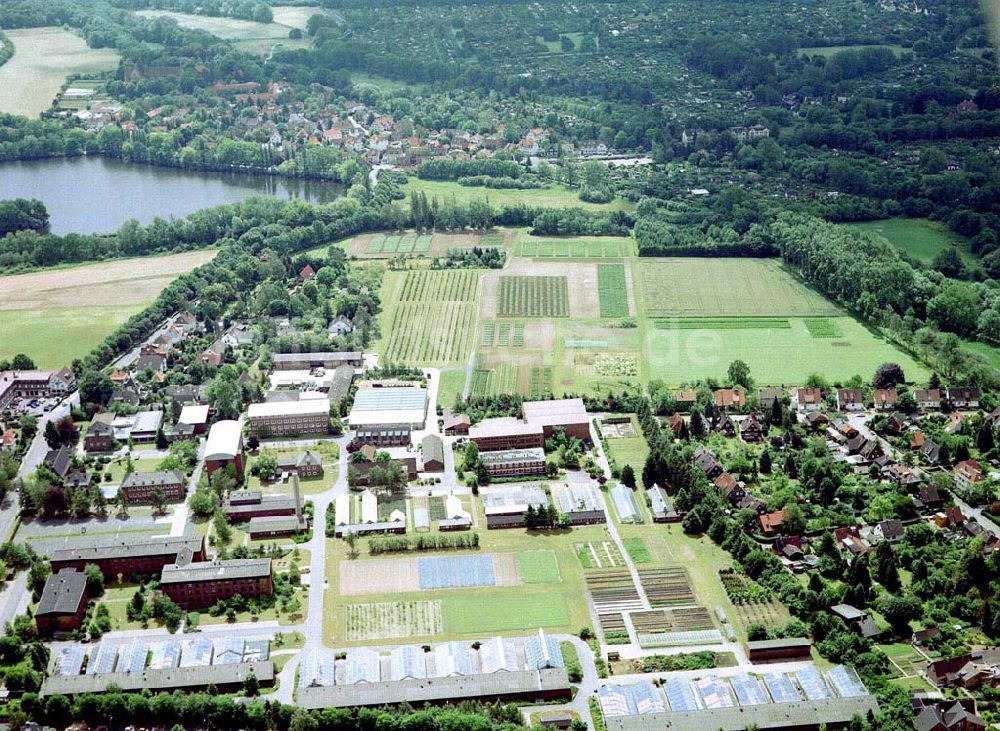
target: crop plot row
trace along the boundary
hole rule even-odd
[[[529,258],[570,258],[575,259],[598,258],[624,258],[636,255],[636,247],[633,241],[621,239],[536,239],[530,238],[521,240],[515,249],[517,256]]]
[[[516,364],[502,362],[491,368],[479,365],[473,370],[471,389],[471,394],[474,398],[505,394],[514,394],[518,392],[518,368]]]
[[[619,611],[614,613],[603,613],[598,615],[598,619],[601,631],[605,640],[605,644],[612,645],[629,644],[630,640],[627,628],[623,616]]]
[[[569,301],[567,276],[500,276],[497,304],[497,316],[502,318],[509,317],[569,317]]]
[[[642,609],[642,604],[636,587],[628,570],[623,569],[610,569],[598,572],[592,572],[585,575],[585,579],[588,591],[595,608],[599,613]]]
[[[700,318],[662,319],[654,321],[654,328],[665,330],[739,330],[762,329],[791,329],[791,323],[787,318],[777,317],[750,317],[744,318],[738,317],[724,318]]]
[[[381,603],[353,604],[347,605],[347,617],[346,640],[351,641],[364,641],[429,636],[443,633],[443,625],[440,601],[398,601]]]
[[[426,303],[404,302],[396,305],[389,314],[387,331],[389,335],[384,350],[384,356],[387,362],[398,363],[452,362],[465,360],[469,351],[476,315],[474,305],[459,303]]]
[[[481,342],[483,347],[524,347],[524,323],[516,323],[489,321],[484,324]]]
[[[810,336],[814,338],[843,338],[844,335],[836,320],[831,318],[805,318],[803,322]]]
[[[532,367],[530,376],[529,397],[537,399],[553,393],[554,375],[552,367]]]
[[[610,541],[578,543],[573,546],[584,569],[597,569],[619,567],[623,566],[624,562],[616,543]]]
[[[639,579],[652,607],[668,607],[695,604],[695,594],[687,572],[684,568],[676,567],[656,569],[638,569]]]
[[[604,318],[620,318],[629,316],[628,299],[624,266],[620,264],[602,264],[597,266],[598,274],[598,290],[600,309],[600,316]]]
[[[471,302],[475,300],[479,274],[470,270],[456,270],[432,271],[424,270],[407,272],[399,297],[400,301],[431,302]]]

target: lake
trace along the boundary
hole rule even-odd
[[[184,217],[198,209],[239,201],[250,196],[270,196],[286,199],[298,198],[313,203],[329,202],[341,196],[344,188],[334,182],[282,178],[270,176],[199,172],[124,163],[99,157],[77,157],[0,163],[0,199],[24,198],[41,200],[48,210],[53,234],[114,232],[125,220],[134,219],[145,225],[155,218]]]

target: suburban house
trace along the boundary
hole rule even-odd
[[[985,477],[982,467],[979,462],[969,459],[956,464],[953,471],[953,479],[956,487],[964,490],[972,487],[984,481]]]
[[[797,388],[792,391],[791,405],[794,410],[808,413],[821,410],[823,406],[823,397],[821,388]]]
[[[714,392],[714,402],[716,407],[724,409],[731,409],[729,408],[741,409],[745,406],[746,400],[745,401],[746,394],[745,390],[741,388],[733,389],[720,389]]]
[[[776,533],[780,532],[783,528],[784,514],[783,510],[779,510],[772,512],[759,515],[758,520],[761,531],[765,537],[772,536]]]
[[[677,410],[684,412],[690,412],[697,400],[697,392],[693,389],[684,389],[673,392],[673,397]]]
[[[918,389],[913,392],[914,398],[919,409],[924,410],[939,409],[941,405],[941,394],[940,389]]]
[[[879,522],[872,531],[877,541],[895,543],[901,541],[904,536],[904,529],[901,521],[897,519],[887,519]]]
[[[959,387],[955,388],[947,388],[945,397],[950,404],[955,408],[974,409],[979,408],[980,396],[980,389],[973,387]]]
[[[851,628],[863,637],[869,638],[876,637],[881,634],[876,623],[867,613],[848,604],[841,604],[831,607],[830,611],[835,615],[839,617]]]
[[[940,459],[940,452],[941,446],[931,439],[926,439],[922,448],[921,449],[921,454],[926,461],[932,464],[937,464]]]
[[[88,427],[84,435],[84,450],[88,453],[103,453],[112,451],[114,443],[114,431],[110,424],[105,422],[100,421],[95,418]]]
[[[898,402],[898,390],[894,387],[886,389],[876,389],[873,396],[875,409],[881,411],[890,411],[896,409]]]
[[[837,389],[837,407],[838,411],[862,411],[865,407],[863,390],[859,389],[850,388],[848,389]]]
[[[741,439],[745,442],[750,443],[759,443],[763,437],[763,430],[761,425],[755,414],[751,414],[740,422],[739,429]]]
[[[781,402],[784,397],[784,389],[772,387],[759,388],[758,401],[761,408],[767,411],[771,410],[775,401]]]
[[[329,322],[327,329],[328,333],[332,335],[345,335],[353,331],[353,324],[351,319],[343,315],[341,315]]]
[[[58,632],[66,632],[78,629],[82,624],[86,613],[88,597],[86,587],[86,577],[83,572],[72,569],[62,569],[47,578],[39,601],[35,611],[35,622],[39,635],[50,636]]]

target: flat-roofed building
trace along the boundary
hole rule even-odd
[[[120,574],[125,580],[137,575],[158,574],[164,566],[176,562],[179,556],[190,556],[191,561],[203,561],[205,557],[205,538],[201,536],[180,536],[182,537],[135,538],[125,541],[95,543],[95,545],[53,550],[50,554],[50,564],[54,573],[66,568],[73,568],[82,572],[87,564],[95,564],[100,568],[106,580],[116,580]]]
[[[182,424],[190,426],[193,434],[202,434],[206,432],[209,418],[209,405],[187,405],[182,408],[180,415],[178,419],[178,424]]]
[[[155,472],[134,472],[126,475],[121,484],[120,489],[129,504],[151,503],[155,501],[160,493],[166,502],[175,502],[183,500],[186,494],[186,484],[185,475],[179,471],[159,471]]]
[[[242,423],[232,420],[222,420],[212,425],[205,447],[205,469],[210,478],[217,469],[225,469],[232,465],[238,479],[242,479],[244,472],[244,467]]]
[[[545,438],[551,437],[555,430],[560,428],[569,436],[584,440],[590,440],[590,419],[582,399],[578,398],[568,399],[533,401],[527,401],[522,404],[522,413],[526,423],[542,426]]]
[[[56,633],[76,630],[81,626],[86,612],[87,604],[86,577],[84,573],[71,568],[67,568],[54,573],[47,578],[38,604],[35,611],[35,622],[39,635],[50,636]]]
[[[238,595],[248,599],[256,599],[273,594],[272,564],[270,558],[251,558],[170,564],[164,567],[160,577],[160,589],[183,609],[201,609]]]
[[[291,436],[303,434],[327,434],[330,429],[330,405],[326,399],[311,399],[289,402],[255,403],[248,407],[247,418],[250,434],[260,438]]]
[[[480,459],[490,477],[502,477],[538,476],[546,474],[546,463],[544,450],[540,447],[530,449],[515,449],[480,453]]]
[[[476,443],[481,452],[486,452],[504,450],[542,448],[544,444],[544,428],[538,424],[529,424],[512,417],[487,418],[468,429],[469,439]]]
[[[45,679],[39,693],[42,698],[54,695],[71,696],[86,693],[103,693],[113,688],[120,691],[137,692],[147,689],[153,692],[181,690],[190,692],[215,687],[219,693],[237,692],[242,689],[247,678],[253,675],[262,686],[267,687],[274,685],[274,666],[270,660],[233,664],[156,668],[149,667],[137,672],[115,672],[79,675],[65,675],[53,676]]]
[[[362,444],[367,444],[376,447],[410,446],[412,431],[410,425],[390,425],[388,426],[368,426],[358,427],[355,433],[355,440]]]
[[[381,427],[396,426],[408,427],[413,430],[421,430],[425,426],[427,414],[427,390],[422,387],[391,386],[393,387],[370,387],[358,389],[348,420],[351,430],[377,426]]]
[[[271,359],[275,370],[310,370],[317,368],[334,369],[342,365],[348,365],[358,369],[363,366],[363,354],[359,352],[326,352],[304,353],[274,354]]]
[[[799,637],[770,640],[747,641],[746,647],[749,660],[753,663],[764,663],[771,662],[809,660],[811,655],[811,643],[809,639]]]

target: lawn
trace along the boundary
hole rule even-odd
[[[448,598],[442,602],[442,612],[446,631],[451,632],[460,627],[463,632],[483,635],[501,632],[532,631],[542,627],[562,627],[569,623],[569,613],[563,596],[542,594],[528,595],[516,590],[496,592],[488,601],[474,593],[464,594]],[[581,595],[580,601],[585,601]]]
[[[607,204],[592,204],[581,201],[578,196],[578,191],[555,184],[543,189],[512,190],[462,186],[455,182],[423,180],[413,177],[404,185],[404,192],[407,196],[414,190],[426,193],[429,199],[436,197],[443,200],[454,198],[457,202],[466,204],[473,200],[488,199],[493,206],[503,206],[524,203],[530,206],[555,207],[579,207],[591,210],[631,210],[632,204],[617,199]]]
[[[466,372],[463,370],[456,369],[454,370],[444,370],[440,372],[440,381],[438,389],[438,405],[449,409],[454,404],[457,397],[463,395],[466,378]]]
[[[670,258],[666,259],[640,259],[638,280],[644,301],[643,311],[647,316],[661,318],[716,317],[745,317],[834,316],[840,314],[835,305],[784,271],[777,260],[726,258]]]
[[[67,79],[72,74],[91,74],[115,69],[118,63],[118,54],[112,49],[90,49],[80,36],[60,28],[43,27],[8,31],[7,34],[15,48],[14,54],[0,69],[0,111],[34,118],[49,108]]]
[[[988,364],[995,368],[1000,369],[1000,347],[977,341],[963,341],[963,348],[985,359]]]
[[[173,255],[122,260],[54,269],[33,273],[0,277],[0,358],[8,358],[20,352],[29,354],[40,368],[58,368],[87,353],[114,329],[155,299],[159,292],[179,275],[209,261],[217,252],[210,250]]]
[[[952,232],[942,223],[922,218],[895,218],[885,220],[845,224],[853,229],[874,233],[882,236],[898,249],[923,264],[930,265],[937,254],[951,245],[958,247],[964,261],[970,264],[975,263],[976,259],[969,250],[967,241]]]
[[[561,581],[558,564],[554,553],[550,550],[544,549],[518,553],[516,557],[519,573],[523,582],[527,584],[557,583]]]
[[[470,354],[477,313],[476,297],[480,273],[474,270],[456,270],[440,271],[415,270],[403,272],[387,272],[383,278],[381,299],[387,309],[382,317],[382,331],[384,335],[379,349],[386,362],[431,365],[435,364],[464,363]]]
[[[910,380],[923,380],[929,376],[926,369],[911,357],[875,336],[851,317],[838,317],[832,325],[844,336],[839,338],[813,336],[802,319],[790,319],[788,328],[707,329],[667,329],[651,328],[646,331],[645,347],[651,372],[673,385],[711,377],[723,380],[732,361],[740,358],[747,363],[755,380],[763,384],[801,384],[811,373],[820,373],[831,383],[845,381],[857,374],[867,378],[879,364],[887,361],[898,362]]]
[[[641,536],[632,536],[623,541],[626,550],[633,563],[638,564],[646,564],[652,562],[652,558]]]

